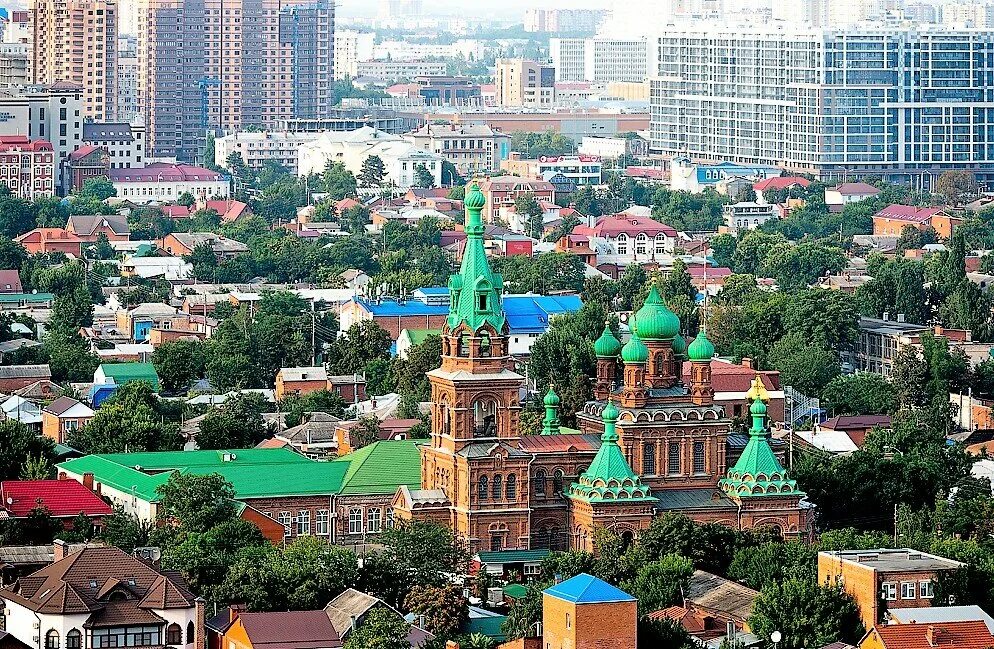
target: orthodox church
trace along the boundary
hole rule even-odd
[[[482,217],[485,199],[475,183],[466,194],[466,244],[460,272],[450,277],[450,311],[442,330],[442,364],[430,373],[433,434],[421,451],[421,489],[400,488],[393,498],[395,517],[443,522],[468,541],[473,551],[536,548],[593,550],[594,531],[602,525],[634,540],[659,514],[679,511],[700,522],[716,522],[738,529],[771,526],[787,537],[809,537],[811,508],[770,447],[766,411],[769,396],[757,376],[750,391],[752,425],[747,438],[730,431],[731,422],[713,399],[710,363],[716,351],[703,330],[689,345],[680,335],[681,321],[667,308],[655,285],[631,323],[632,336],[623,346],[607,325],[594,345],[597,364],[593,398],[578,415],[579,432],[562,433],[557,416],[560,400],[551,387],[544,399],[545,416],[541,435],[522,435],[519,430],[520,400],[525,378],[516,372],[508,350],[508,322],[501,305],[503,279],[492,270],[485,254]],[[682,382],[684,362],[691,364],[689,385]]]

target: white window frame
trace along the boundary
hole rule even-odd
[[[367,531],[370,533],[379,533],[382,529],[382,510],[378,507],[370,507],[367,511]]]
[[[298,510],[296,522],[297,524],[297,536],[310,535],[311,523],[311,514],[309,510]]]
[[[349,534],[362,534],[363,530],[363,514],[361,508],[351,508],[349,511],[349,527],[348,525]]]
[[[281,511],[278,515],[278,521],[284,528],[284,538],[290,537],[292,532],[291,528],[293,521],[292,513],[289,511]]]
[[[919,598],[924,599],[934,599],[934,584],[932,580],[921,580],[919,583]]]
[[[629,238],[627,234],[621,232],[616,239],[616,251],[618,255],[628,255],[628,248]]]
[[[886,601],[896,601],[898,598],[898,586],[896,582],[883,582],[881,585],[881,598]]]
[[[320,509],[316,511],[315,522],[315,534],[320,535],[327,535],[329,531],[330,512],[326,509]]]
[[[908,582],[901,582],[901,600],[912,600],[917,599],[917,582],[913,581]]]

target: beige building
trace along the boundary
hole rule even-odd
[[[510,144],[510,136],[485,124],[463,124],[433,125],[429,124],[405,136],[405,138],[419,149],[433,152],[445,157],[455,165],[460,174],[467,175],[497,171],[500,167],[500,162],[507,157]]]
[[[149,140],[149,154],[154,157],[173,156],[185,161],[195,160],[202,154],[206,130],[221,134],[240,131],[250,126],[272,131],[281,120],[293,118],[320,118],[330,116],[334,67],[334,4],[328,0],[264,0],[260,2],[207,0],[202,3],[190,3],[179,0],[140,0],[138,57],[139,61],[139,83]]]
[[[523,59],[497,59],[496,64],[496,102],[498,106],[541,108],[551,107],[556,101],[555,79],[556,71],[553,66]]]
[[[36,84],[70,83],[82,87],[82,116],[99,122],[116,119],[117,81],[117,0],[32,0],[30,7],[32,26],[33,50],[30,62],[30,80]]]

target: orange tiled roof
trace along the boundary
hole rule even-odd
[[[938,647],[946,647],[958,649],[988,649],[994,645],[994,637],[983,620],[926,624],[912,624],[878,625],[867,636],[877,635],[885,649],[934,649]]]

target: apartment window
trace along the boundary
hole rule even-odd
[[[892,582],[884,582],[881,587],[881,598],[886,601],[893,601],[897,600],[897,584]]]
[[[306,510],[300,510],[297,515],[297,535],[310,535],[310,511]]]
[[[291,532],[292,514],[288,511],[281,511],[278,516],[278,521],[284,528],[284,538],[291,536]]]
[[[82,633],[77,629],[71,629],[66,635],[66,649],[82,649]]]
[[[362,511],[358,508],[353,508],[349,510],[349,534],[361,534],[363,530],[363,522]]]
[[[369,508],[367,516],[368,530],[371,533],[377,533],[381,531],[382,521],[382,517],[380,508],[374,508]]]
[[[645,255],[647,252],[647,237],[644,233],[640,233],[636,238],[635,243],[635,251],[636,255]]]
[[[901,582],[901,599],[916,599],[916,595],[917,591],[916,586],[916,582]]]
[[[628,247],[628,236],[623,233],[617,237],[616,244],[617,255],[627,255]]]
[[[667,455],[667,472],[672,475],[679,474],[681,469],[680,454],[680,445],[676,442],[671,442],[668,444]]]
[[[923,599],[930,599],[934,597],[934,583],[930,580],[923,580],[919,582],[919,597]]]
[[[315,533],[319,535],[325,535],[329,533],[329,510],[325,510],[317,510],[315,520]]]
[[[702,474],[706,472],[705,451],[705,447],[704,442],[694,442],[693,447],[693,470],[695,474]]]

